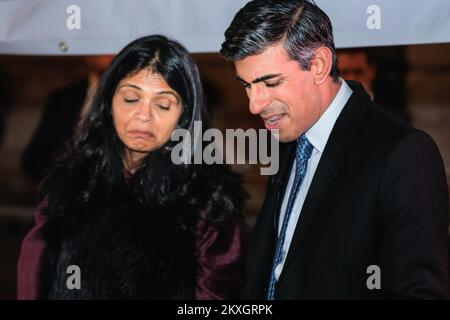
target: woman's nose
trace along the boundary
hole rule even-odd
[[[142,104],[138,106],[135,117],[136,117],[137,120],[145,122],[150,121],[152,117],[151,110],[151,108],[148,103],[142,103]]]

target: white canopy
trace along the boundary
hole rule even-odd
[[[237,11],[248,1],[246,0],[81,0],[0,0],[0,54],[56,55],[71,55],[115,53],[132,40],[143,35],[156,34],[163,34],[178,40],[192,52],[217,52],[223,39],[223,34]],[[317,4],[329,15],[333,23],[337,47],[356,47],[437,43],[450,42],[450,0],[316,0]]]

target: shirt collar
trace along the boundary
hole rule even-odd
[[[344,80],[340,77],[341,86],[338,92],[333,100],[327,109],[322,115],[316,123],[305,133],[307,138],[314,147],[316,149],[321,153],[322,153],[326,145],[327,141],[337,119],[350,97],[353,91]]]

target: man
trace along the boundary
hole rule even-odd
[[[85,56],[84,61],[87,71],[87,77],[81,81],[58,90],[50,95],[47,101],[41,118],[38,126],[29,144],[26,148],[22,156],[21,162],[24,170],[36,183],[40,182],[52,160],[62,151],[67,141],[72,135],[77,124],[80,118],[86,111],[92,98],[98,83],[103,73],[107,68],[115,55],[99,55],[97,56]]]
[[[374,83],[377,71],[377,67],[372,55],[370,55],[368,51],[362,48],[352,48],[348,49],[343,49],[337,50],[339,72],[343,79],[348,80],[352,80],[360,82],[363,86],[366,92],[368,93],[372,100],[374,100]]]
[[[11,96],[10,80],[8,75],[3,69],[0,65],[0,148],[1,148],[6,127],[6,119],[10,110],[11,100]]]
[[[360,83],[339,79],[331,22],[325,13],[312,3],[303,0],[256,0],[250,2],[237,13],[226,33],[221,52],[227,59],[234,61],[238,79],[242,82],[248,95],[250,112],[261,117],[269,130],[278,129],[280,142],[280,171],[270,179],[265,201],[257,220],[247,260],[247,297],[251,299],[370,299],[413,298],[448,298],[448,239],[447,230],[448,194],[443,164],[438,149],[428,135],[391,116],[375,106]]]
[[[409,121],[409,115],[406,108],[405,99],[401,99],[404,95],[399,92],[401,84],[398,83],[399,71],[391,71],[397,74],[396,78],[389,80],[395,83],[395,90],[387,90],[387,83],[379,84],[381,78],[377,76],[377,65],[373,53],[368,48],[348,48],[337,50],[338,63],[338,67],[341,77],[346,80],[354,80],[360,82],[364,88],[376,105],[404,120]],[[375,93],[375,88],[380,89],[380,86],[384,91],[377,95]],[[379,74],[386,79],[393,75]],[[376,85],[376,80],[378,85]]]

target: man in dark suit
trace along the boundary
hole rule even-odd
[[[87,73],[87,78],[58,90],[52,93],[47,100],[43,113],[37,128],[29,144],[26,148],[22,156],[21,163],[24,171],[38,184],[45,174],[46,170],[52,161],[64,148],[66,142],[72,136],[81,116],[87,109],[101,76],[108,66],[114,57],[113,55],[99,55],[97,56],[85,56],[84,61],[86,65]]]
[[[376,105],[408,122],[410,121],[410,116],[407,110],[406,105],[403,84],[399,83],[406,75],[400,66],[389,72],[384,72],[383,71],[383,66],[380,66],[381,72],[377,72],[379,67],[376,60],[375,53],[369,48],[346,48],[337,50],[338,66],[341,77],[346,80],[352,80],[360,82],[364,88]],[[395,87],[391,89],[383,79],[394,83]],[[386,64],[384,70],[386,71]]]
[[[280,149],[280,169],[269,181],[266,198],[256,223],[247,259],[247,298],[254,299],[341,299],[448,298],[448,236],[447,232],[448,194],[442,159],[434,142],[426,133],[415,129],[375,106],[359,82],[345,81],[339,77],[331,23],[326,14],[314,4],[303,0],[256,0],[250,2],[238,12],[226,33],[221,53],[235,64],[237,76],[247,91],[251,113],[261,116],[267,129],[279,131]]]

